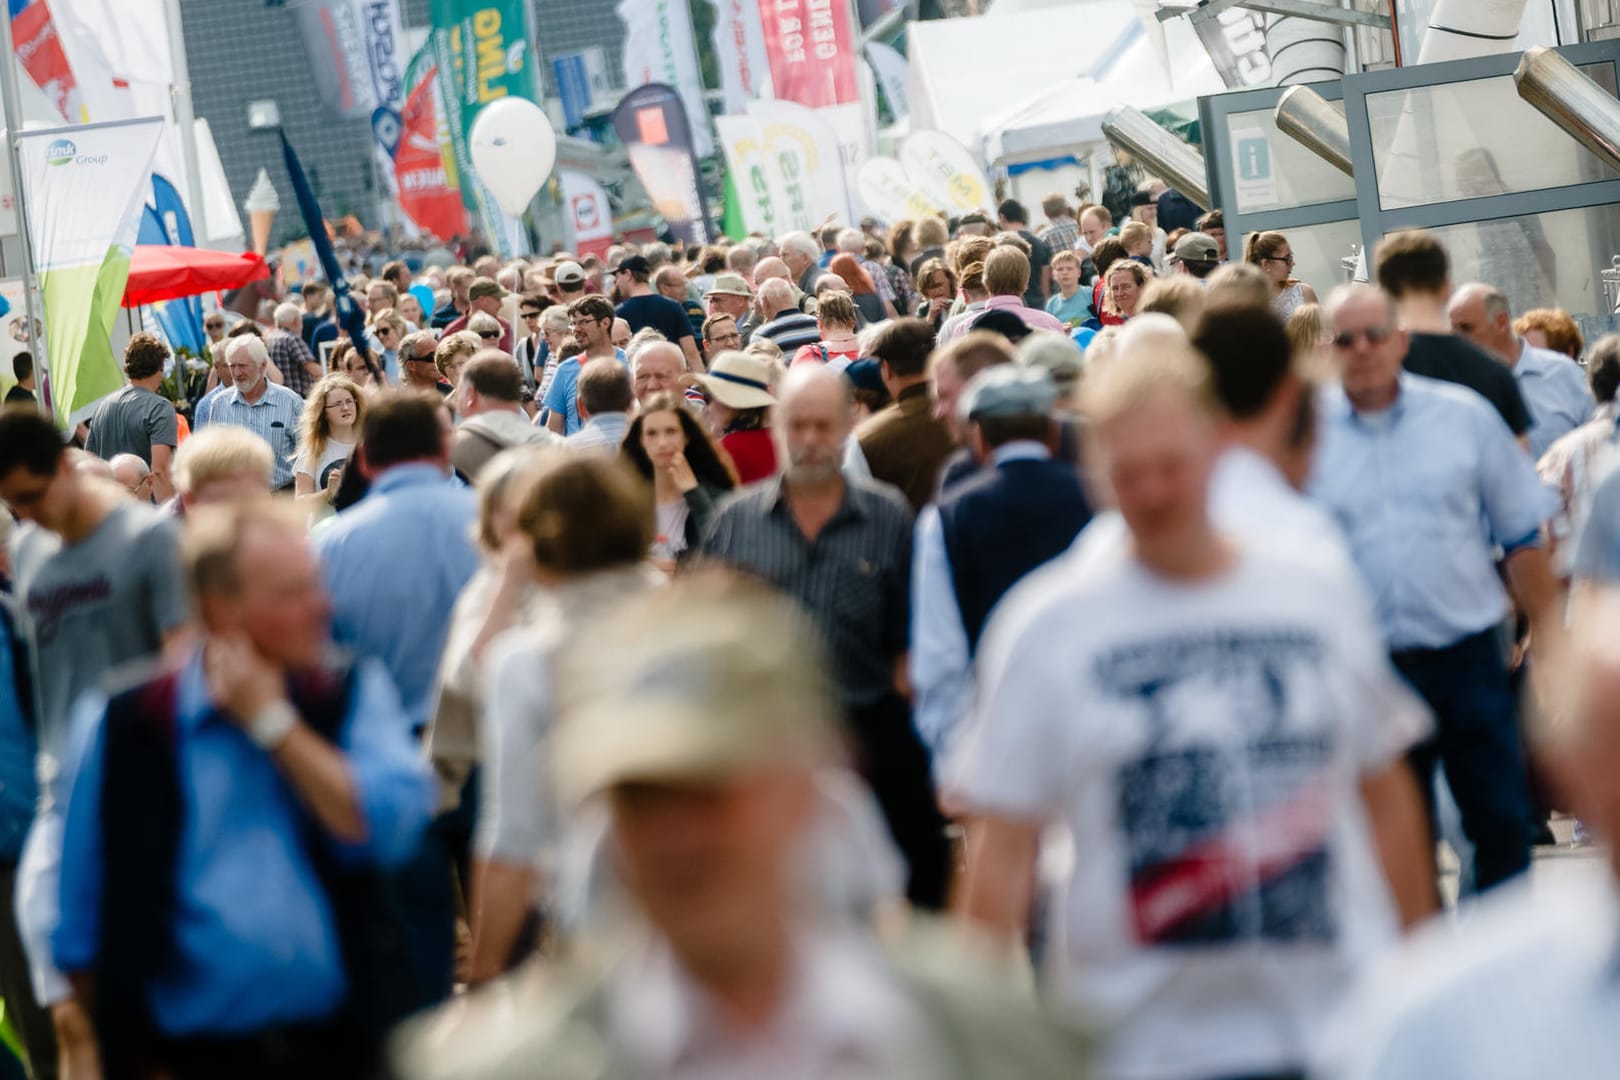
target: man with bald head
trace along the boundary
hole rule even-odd
[[[748,486],[719,509],[703,546],[706,555],[766,580],[799,601],[819,625],[834,658],[849,729],[896,841],[909,862],[908,899],[924,909],[942,906],[948,874],[948,852],[934,794],[928,756],[912,724],[909,702],[897,690],[907,652],[912,513],[897,490],[874,481],[847,478],[841,469],[844,448],[854,426],[852,389],[844,377],[820,365],[790,372],[781,386],[774,427],[784,468],[779,476]]]
[[[753,331],[752,340],[770,340],[778,346],[785,357],[791,357],[800,347],[820,341],[822,335],[816,318],[803,313],[799,308],[793,285],[785,279],[769,278],[761,286],[759,292],[759,305],[762,318],[761,324]]]
[[[1531,345],[1513,330],[1511,309],[1506,295],[1491,285],[1476,282],[1464,285],[1454,293],[1447,308],[1454,332],[1486,351],[1510,369],[1533,422],[1527,436],[1532,456],[1538,460],[1557,439],[1587,421],[1597,405],[1580,366],[1561,353]]]
[[[1496,411],[1477,392],[1402,371],[1409,340],[1388,294],[1370,284],[1338,287],[1327,300],[1327,319],[1341,381],[1320,397],[1320,442],[1310,491],[1339,520],[1358,568],[1372,591],[1386,645],[1395,664],[1427,701],[1437,717],[1437,738],[1412,756],[1427,793],[1436,759],[1442,762],[1467,834],[1475,846],[1475,877],[1481,890],[1507,880],[1527,869],[1532,812],[1517,713],[1497,629],[1510,609],[1497,569],[1497,547],[1518,609],[1528,615],[1538,646],[1559,640],[1561,606],[1544,544],[1543,526],[1558,504]]]
[[[652,397],[660,393],[682,394],[680,379],[686,371],[684,355],[678,347],[666,341],[655,341],[644,346],[635,353],[631,363],[633,384],[636,401],[643,405]]]

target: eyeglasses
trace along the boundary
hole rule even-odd
[[[385,325],[377,327],[375,331],[379,338],[394,333],[391,327]]]
[[[580,318],[571,319],[568,325],[570,329],[577,329],[602,321],[596,317],[578,317]]]
[[[487,340],[493,340],[501,337],[501,331],[486,331],[478,332],[478,336],[482,339]]]
[[[741,341],[740,333],[736,332],[726,334],[711,334],[709,340],[711,344],[719,345],[726,344],[733,344],[740,345]]]
[[[1353,347],[1360,338],[1364,337],[1369,344],[1376,346],[1387,340],[1394,332],[1392,328],[1385,326],[1373,326],[1362,330],[1346,331],[1335,334],[1331,339],[1334,346],[1340,349],[1348,349]]]
[[[1294,255],[1290,253],[1284,256],[1278,256],[1268,257],[1266,261],[1275,261],[1282,262],[1286,265],[1291,268],[1295,266],[1296,262]]]
[[[224,328],[224,324],[221,322],[210,322],[205,324],[205,330],[220,330]]]
[[[337,401],[328,401],[325,408],[329,411],[346,410],[353,410],[356,406],[356,402],[352,399],[345,399]]]
[[[541,311],[525,311],[521,313],[521,317],[526,320],[538,319],[541,315]]]

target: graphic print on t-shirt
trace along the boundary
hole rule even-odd
[[[1339,928],[1329,902],[1334,801],[1332,716],[1322,671],[1324,647],[1310,632],[1280,628],[1212,631],[1132,643],[1099,657],[1095,674],[1102,693],[1115,699],[1116,714],[1139,719],[1148,738],[1138,753],[1121,764],[1116,775],[1117,811],[1129,877],[1129,903],[1136,934],[1145,945],[1216,946],[1243,940],[1296,943],[1332,941]]]

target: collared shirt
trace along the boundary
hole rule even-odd
[[[186,809],[177,853],[176,900],[173,917],[174,977],[157,980],[146,991],[156,1025],[167,1035],[232,1035],[331,1016],[346,992],[341,946],[332,913],[302,840],[309,814],[276,764],[211,702],[200,651],[182,668],[176,701],[177,763]],[[365,839],[354,845],[330,840],[340,854],[389,866],[410,855],[431,811],[435,792],[430,773],[401,721],[401,705],[385,673],[373,662],[362,662],[340,743],[365,826]],[[61,865],[61,920],[52,939],[54,959],[65,972],[89,971],[98,963],[102,912],[102,768],[105,698],[90,694],[74,709],[76,764],[67,774],[69,799]]]
[[[1320,398],[1322,430],[1310,491],[1330,510],[1347,537],[1353,557],[1373,595],[1381,628],[1391,649],[1441,648],[1495,625],[1507,611],[1506,595],[1496,571],[1495,544],[1511,550],[1538,542],[1541,525],[1557,510],[1556,496],[1540,482],[1531,463],[1496,412],[1478,394],[1422,377],[1402,374],[1396,403],[1382,413],[1357,413],[1339,385],[1325,387]]]
[[[962,310],[948,317],[941,325],[936,335],[937,341],[943,343],[953,340],[965,332],[964,327],[979,313],[985,310],[987,301],[977,300],[964,305]]]
[[[577,432],[565,438],[565,447],[574,452],[601,454],[615,457],[629,427],[629,414],[616,412],[591,416]]]
[[[1040,231],[1038,235],[1047,244],[1054,254],[1062,250],[1074,250],[1079,244],[1081,237],[1078,222],[1075,218],[1065,216],[1052,219]]]
[[[264,342],[270,359],[282,373],[285,387],[302,398],[306,397],[316,381],[309,373],[306,365],[316,362],[312,352],[302,339],[286,330],[277,328],[265,337]]]
[[[433,464],[404,464],[385,470],[364,499],[338,515],[315,540],[334,611],[334,638],[360,655],[380,659],[397,685],[412,729],[424,728],[433,696],[433,685],[455,601],[479,565],[470,535],[477,511],[474,494]]]
[[[1513,368],[1513,374],[1532,419],[1528,439],[1532,460],[1539,460],[1555,441],[1590,419],[1596,405],[1582,368],[1563,354],[1529,345],[1521,339],[1521,353]]]
[[[1008,311],[1020,318],[1030,330],[1049,330],[1066,333],[1065,325],[1055,316],[1045,311],[1025,306],[1022,296],[990,296],[982,310],[1001,310]],[[965,316],[960,322],[953,320],[947,331],[942,329],[940,341],[957,340],[971,330],[974,319]]]
[[[1595,493],[1601,483],[1620,461],[1620,415],[1612,402],[1598,407],[1592,420],[1554,442],[1537,464],[1537,470],[1543,482],[1558,492],[1562,503],[1561,509],[1550,524],[1550,530],[1559,545],[1558,556],[1561,572],[1569,572],[1574,545],[1589,519]]]
[[[199,399],[194,407],[191,423],[193,431],[199,430],[213,419],[212,410],[215,404],[228,392],[234,388],[230,383],[222,382],[213,389],[208,391]]]
[[[972,699],[973,685],[970,646],[953,583],[954,579],[937,503],[930,503],[918,513],[915,529],[915,550],[912,571],[912,638],[908,664],[916,700],[914,720],[918,733],[931,750],[937,771],[945,764]],[[1051,460],[1051,451],[1039,442],[1019,440],[997,447],[991,454],[992,468],[1014,460]]]
[[[304,405],[302,397],[283,386],[267,381],[264,385],[264,392],[257,402],[249,402],[234,384],[211,407],[210,422],[230,424],[246,428],[258,435],[272,448],[273,456],[272,489],[278,489],[292,485],[294,464],[297,454],[298,433]]]
[[[548,412],[562,415],[564,419],[564,434],[571,436],[580,430],[583,424],[577,410],[577,385],[583,362],[594,359],[581,354],[555,365],[549,377],[549,383],[542,397],[542,404]],[[614,355],[621,364],[627,363],[625,351],[615,348]]]
[[[703,990],[683,970],[666,943],[650,942],[616,970],[606,992],[612,1030],[638,1075],[668,1077],[674,1080],[753,1080],[766,1077],[793,1080],[945,1076],[952,1072],[937,1033],[871,945],[848,931],[800,932],[793,944],[788,983],[773,1015],[763,1028],[751,1031],[726,1022]]]
[[[892,690],[894,660],[906,650],[912,516],[902,497],[889,486],[846,478],[843,503],[813,541],[807,539],[792,515],[783,478],[779,477],[753,484],[721,505],[702,548],[705,554],[765,579],[799,601],[818,623],[828,643],[847,705],[871,705]]]

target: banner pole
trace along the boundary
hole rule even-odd
[[[29,351],[33,357],[42,399],[48,412],[54,415],[50,384],[50,366],[43,326],[43,302],[40,293],[26,208],[23,175],[18,149],[22,122],[12,22],[8,12],[0,12],[0,74],[0,95],[3,99],[3,114],[7,136],[8,161],[13,187],[13,199],[23,266],[25,313],[27,319]]]
[[[190,197],[189,211],[195,245],[200,248],[211,248],[206,212],[206,196],[203,189],[196,140],[195,116],[187,55],[179,0],[166,0],[166,20],[174,81],[171,90],[176,125],[179,129],[180,144]]]

